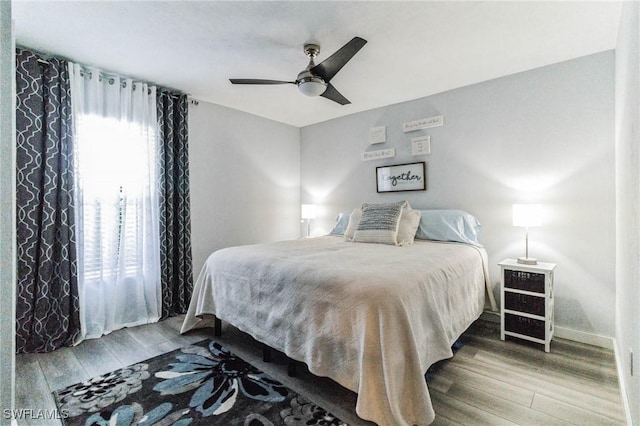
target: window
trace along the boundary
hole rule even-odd
[[[153,162],[149,158],[156,158],[148,152],[147,136],[141,126],[132,123],[90,115],[85,115],[78,118],[76,145],[76,169],[79,174],[78,181],[81,186],[81,238],[83,242],[83,275],[85,280],[92,280],[118,277],[137,276],[145,249],[145,235],[143,222],[145,218],[145,206],[153,202],[148,187],[149,180],[154,178]]]

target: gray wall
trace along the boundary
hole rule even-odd
[[[250,114],[200,101],[198,105],[191,105],[189,112],[189,128],[192,234],[194,269],[196,277],[208,256],[217,249],[230,246],[295,238],[299,236],[300,212],[299,186],[300,158],[299,143],[300,133],[298,128],[258,117]]]
[[[621,380],[625,387],[634,424],[640,425],[640,258],[640,147],[638,130],[640,126],[640,35],[640,7],[638,2],[628,2],[623,5],[622,16],[616,52],[616,177],[617,238],[616,303],[616,340],[621,368]],[[635,355],[635,376],[630,375],[630,349]]]
[[[614,100],[614,54],[610,51],[442,93],[413,101],[364,112],[306,127],[301,130],[301,203],[314,202],[322,207],[322,217],[313,222],[316,234],[329,231],[336,213],[349,211],[363,202],[379,202],[406,199],[416,208],[461,208],[477,216],[483,225],[481,241],[487,248],[496,297],[499,274],[496,263],[503,259],[524,255],[524,230],[511,226],[511,205],[520,202],[535,202],[543,205],[543,227],[530,229],[530,254],[544,261],[557,263],[556,282],[556,324],[567,329],[608,337],[614,337],[615,279]],[[380,165],[427,160],[428,188],[426,192],[376,194],[375,167]],[[402,132],[402,123],[440,114],[444,115],[444,126],[407,133]],[[410,149],[411,137],[431,134],[431,155],[412,157]],[[363,151],[396,148],[396,157],[391,160],[361,161]],[[372,146],[368,144],[369,128],[387,125],[387,143]]]
[[[1,207],[0,212],[0,424],[10,424],[3,414],[5,409],[14,409],[15,357],[15,344],[14,340],[15,328],[15,171],[14,82],[15,78],[14,67],[14,55],[11,14],[11,2],[0,1],[0,153],[0,203]]]

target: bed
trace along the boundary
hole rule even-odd
[[[306,363],[312,374],[329,377],[357,394],[356,412],[362,418],[383,425],[425,425],[431,423],[435,417],[424,375],[433,363],[452,356],[451,345],[483,311],[488,280],[486,253],[482,246],[456,242],[419,240],[403,247],[385,244],[353,243],[340,234],[319,237],[227,248],[216,251],[207,260],[195,284],[191,303],[181,331],[210,326],[214,317],[229,323],[263,343],[286,354],[292,359]]]

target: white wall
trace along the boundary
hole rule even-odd
[[[337,212],[349,211],[363,202],[380,202],[406,199],[416,208],[461,208],[477,216],[483,225],[481,240],[488,251],[493,282],[497,287],[498,271],[496,263],[504,258],[524,255],[524,231],[511,224],[511,204],[519,202],[538,202],[544,207],[544,226],[530,231],[530,254],[544,261],[556,262],[556,325],[570,329],[610,337],[614,335],[615,281],[614,113],[614,52],[606,52],[442,93],[413,101],[364,112],[306,127],[301,130],[301,202],[316,202],[323,207],[322,217],[314,222],[317,233],[329,231]],[[428,188],[426,192],[376,194],[375,167],[380,165],[427,160]],[[407,133],[402,133],[402,123],[440,114],[444,115],[444,126]],[[431,134],[432,155],[411,157],[410,138]],[[364,162],[360,159],[364,150],[396,148],[396,158]],[[369,128],[387,125],[387,143],[368,146]]]
[[[230,246],[295,238],[299,236],[300,214],[299,188],[300,158],[299,142],[300,132],[298,128],[258,117],[250,114],[200,101],[198,105],[190,105],[189,116],[189,134],[192,238],[194,265],[194,273],[196,277],[208,256],[215,250]]]
[[[638,2],[626,2],[623,7],[616,51],[616,165],[617,250],[616,289],[616,340],[621,369],[621,379],[625,387],[632,417],[635,424],[640,425],[640,143],[638,130],[640,126],[640,7]],[[635,365],[634,377],[630,373],[630,350],[634,351]]]
[[[0,153],[0,203],[1,207],[0,212],[0,424],[8,424],[9,420],[3,415],[5,409],[14,409],[15,357],[15,343],[14,339],[15,329],[15,170],[14,83],[15,78],[14,65],[14,55],[11,14],[11,2],[0,0]]]

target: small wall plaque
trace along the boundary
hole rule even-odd
[[[380,127],[376,127],[370,128],[370,135],[369,133],[370,144],[377,144],[386,142],[386,126],[378,126]]]
[[[425,155],[430,154],[430,135],[414,138],[411,139],[412,143],[412,155],[416,156],[417,155]]]
[[[405,133],[408,132],[428,128],[442,126],[443,124],[443,115],[438,115],[440,116],[436,116],[405,123],[403,125],[403,130]]]
[[[367,161],[386,158],[391,158],[395,157],[395,148],[391,148],[382,150],[363,152],[363,161]]]

